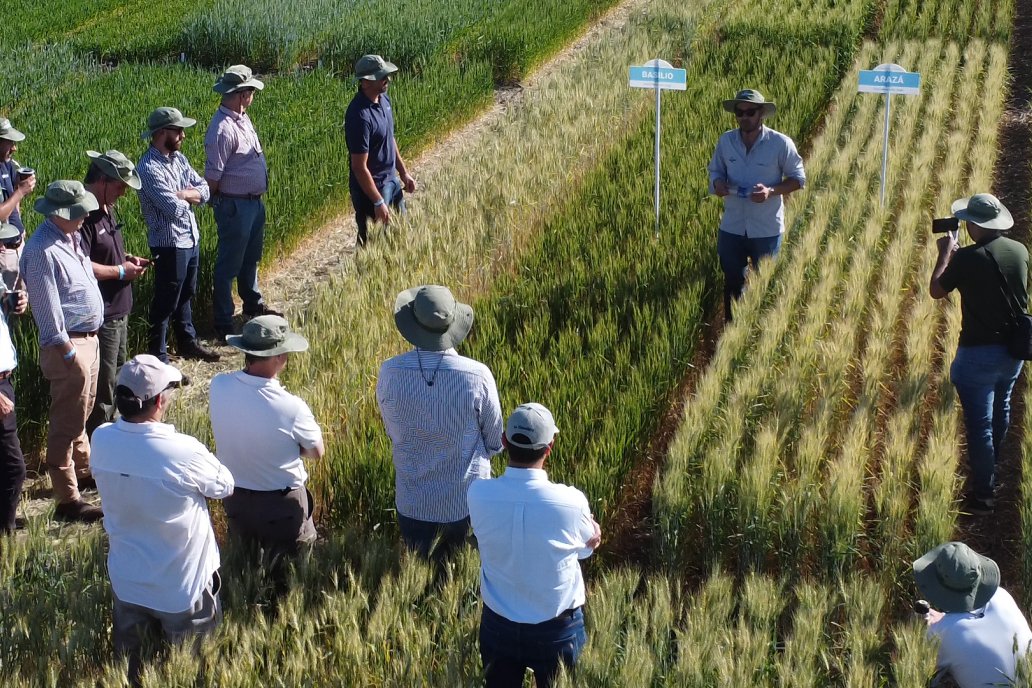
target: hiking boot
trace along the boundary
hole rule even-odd
[[[968,495],[964,500],[961,506],[961,512],[973,515],[989,515],[993,514],[995,507],[995,499],[979,497],[972,495]]]
[[[219,362],[221,355],[205,347],[195,340],[185,345],[179,353],[185,359],[195,359],[210,362]]]
[[[283,317],[283,313],[270,307],[264,303],[260,303],[255,307],[250,309],[246,308],[243,311],[244,315],[248,317],[255,317],[269,315]]]
[[[87,503],[81,499],[73,502],[59,503],[55,509],[54,516],[55,520],[67,522],[75,522],[90,523],[98,521],[103,518],[103,513],[101,508]]]
[[[85,476],[77,477],[77,485],[80,490],[89,489],[97,490],[97,486],[95,480],[92,475],[87,475]]]
[[[230,326],[214,325],[213,329],[214,333],[214,339],[221,345],[226,345],[226,338],[237,334],[234,327],[231,324]]]

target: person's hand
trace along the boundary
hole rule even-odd
[[[131,262],[138,267],[145,268],[149,267],[152,261],[148,259],[138,256],[126,255],[126,260]]]
[[[730,190],[728,185],[726,181],[722,180],[718,180],[713,183],[714,191],[715,195],[719,197],[724,197],[730,195]]]
[[[4,394],[0,391],[0,418],[4,418],[15,410],[15,404]]]
[[[930,609],[928,613],[924,617],[927,625],[930,626],[940,621],[944,618],[944,613],[933,609]]]
[[[202,201],[201,194],[199,190],[193,187],[185,189],[176,192],[176,196],[180,199],[183,200],[192,205],[199,205]]]
[[[773,193],[773,189],[762,184],[756,184],[753,188],[750,194],[750,199],[755,203],[764,203]]]
[[[596,520],[592,517],[591,519],[593,528],[593,536],[586,541],[586,546],[592,549],[597,549],[601,543],[601,538],[602,536],[600,526]]]
[[[15,292],[17,295],[17,301],[13,311],[14,314],[21,315],[26,312],[28,305],[28,301],[27,292],[23,290],[19,290]]]
[[[375,219],[385,225],[390,225],[391,213],[386,203],[382,203],[379,205],[374,207]]]
[[[28,195],[34,191],[36,184],[36,176],[32,174],[32,176],[25,178],[18,182],[17,189],[24,195]]]
[[[400,176],[403,183],[405,193],[414,193],[417,188],[417,182],[412,176],[407,173]]]
[[[937,240],[936,245],[940,255],[944,255],[948,253],[951,253],[959,248],[959,245],[954,237],[950,234],[945,234]]]
[[[122,265],[124,272],[124,281],[132,281],[134,280],[145,272],[146,268],[141,266],[127,258]]]

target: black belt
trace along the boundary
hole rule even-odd
[[[86,338],[96,336],[97,331],[93,331],[89,332],[67,332],[69,338]]]
[[[264,495],[269,495],[274,494],[284,496],[290,493],[296,489],[303,489],[301,488],[287,488],[276,490],[256,490],[240,487],[235,487],[234,492],[249,494]]]
[[[240,200],[260,200],[263,194],[235,194],[221,193],[221,191],[218,195],[219,197]]]

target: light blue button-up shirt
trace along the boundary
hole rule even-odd
[[[725,180],[731,193],[724,198],[724,213],[719,230],[736,235],[757,238],[776,236],[785,232],[783,195],[773,195],[762,203],[755,203],[747,197],[756,183],[771,187],[787,179],[796,179],[804,187],[806,179],[802,160],[791,138],[764,125],[759,137],[748,152],[738,129],[727,131],[720,137],[708,168],[710,193],[714,193],[714,183],[719,180]]]

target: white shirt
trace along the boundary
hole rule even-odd
[[[981,688],[998,685],[1009,685],[1015,678],[1017,658],[1028,652],[1032,641],[1032,631],[1011,595],[999,587],[984,609],[971,612],[948,613],[939,621],[927,627],[929,636],[938,636],[941,643],[938,656],[938,669],[948,669],[960,688]]]
[[[13,371],[17,364],[17,358],[11,335],[9,329],[9,321],[8,316],[0,307],[0,319],[2,319],[2,323],[0,323],[0,372]],[[8,292],[4,286],[0,282],[0,298],[4,298]]]
[[[172,425],[157,422],[131,423],[121,418],[114,423],[102,425],[93,434],[91,466],[104,507],[104,526],[110,540],[108,565],[112,588],[119,600],[162,612],[177,613],[189,609],[201,595],[221,563],[205,498],[220,499],[232,494],[234,485],[232,475],[197,439],[177,432]]]
[[[566,610],[582,606],[586,599],[584,582],[579,560],[590,556],[594,551],[585,544],[595,532],[586,495],[574,487],[550,482],[545,470],[510,467],[498,479],[476,481],[469,487],[468,500],[472,528],[476,536],[481,560],[481,589],[484,602],[491,610],[511,621],[534,624],[553,619]]]
[[[449,523],[464,519],[468,515],[466,489],[476,478],[490,478],[490,457],[500,452],[503,423],[495,380],[486,365],[458,354],[454,349],[438,352],[414,349],[385,361],[381,366],[377,382],[376,395],[387,433],[392,442],[398,512],[410,518],[437,523]]]
[[[312,449],[322,441],[322,433],[307,403],[284,389],[279,380],[250,375],[243,371],[218,374],[210,385],[210,417],[219,459],[232,472],[237,486],[252,490],[267,491],[303,487],[309,477],[300,454],[301,448]]]

